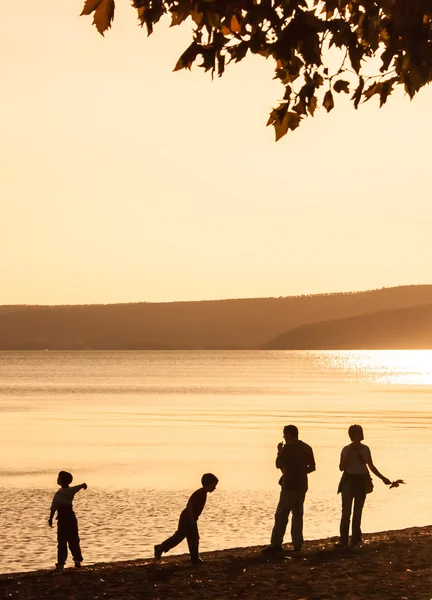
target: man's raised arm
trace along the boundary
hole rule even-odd
[[[276,468],[278,469],[282,469],[283,467],[283,463],[282,456],[284,447],[283,443],[279,443],[277,447],[277,455],[275,463]]]

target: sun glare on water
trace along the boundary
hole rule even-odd
[[[374,351],[363,351],[341,352],[339,356],[340,360],[339,366],[346,370],[363,376],[366,381],[382,384],[409,385],[432,385],[432,350],[376,350]]]

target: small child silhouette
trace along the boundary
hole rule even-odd
[[[72,505],[75,494],[82,489],[87,489],[87,484],[85,483],[75,486],[69,487],[73,480],[72,474],[65,471],[59,471],[57,482],[62,488],[56,492],[53,498],[50,515],[48,522],[49,526],[53,527],[53,518],[57,510],[58,529],[57,533],[58,541],[58,558],[56,566],[56,570],[60,571],[63,570],[67,557],[68,552],[67,548],[68,544],[76,567],[80,567],[83,560],[81,552],[77,520]]]
[[[203,561],[199,558],[199,535],[197,521],[202,512],[206,502],[207,493],[212,493],[215,489],[218,483],[218,479],[213,473],[205,473],[201,479],[202,487],[195,491],[189,499],[186,507],[182,512],[180,516],[177,531],[169,538],[162,543],[154,546],[154,555],[156,560],[160,560],[163,553],[168,551],[176,546],[186,538],[188,545],[192,564],[199,564]]]

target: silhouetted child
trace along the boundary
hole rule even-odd
[[[53,517],[57,510],[58,529],[57,533],[58,539],[58,560],[56,566],[56,570],[63,570],[68,554],[67,548],[68,544],[76,567],[80,567],[83,560],[81,552],[77,520],[72,505],[75,494],[82,489],[87,489],[87,484],[85,483],[75,486],[69,487],[73,479],[72,474],[61,470],[58,475],[57,483],[62,487],[55,494],[52,502],[50,516],[48,522],[49,526],[53,527]]]
[[[179,519],[178,528],[174,535],[167,539],[162,544],[154,545],[154,555],[156,560],[160,560],[162,554],[167,552],[176,546],[186,538],[188,545],[192,564],[198,564],[203,561],[199,558],[199,535],[197,521],[203,510],[206,502],[207,494],[214,491],[218,483],[218,479],[214,474],[206,473],[201,478],[202,487],[193,493],[189,499],[186,507],[182,512]]]

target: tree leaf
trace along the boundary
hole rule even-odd
[[[216,60],[216,49],[211,44],[207,46],[203,46],[201,50],[203,61],[199,66],[203,68],[206,72],[210,70],[212,71],[212,78],[215,70]]]
[[[339,80],[334,84],[333,88],[335,92],[339,93],[343,92],[347,94],[349,94],[349,87],[350,83],[348,81],[344,80]]]
[[[290,61],[287,62],[286,71],[287,74],[285,79],[287,80],[282,83],[290,83],[294,81],[299,77],[301,70],[305,63],[297,56],[293,56]]]
[[[419,91],[430,79],[430,75],[425,69],[421,69],[418,67],[411,61],[408,66],[406,72],[402,73],[401,78],[405,86],[405,90],[409,95],[411,99],[414,97],[415,93]]]
[[[193,9],[190,13],[191,16],[196,25],[199,27],[203,21],[203,13],[198,11],[198,10]]]
[[[286,88],[283,99],[285,100],[289,100],[291,96],[292,90],[291,86],[287,85]]]
[[[315,86],[317,88],[323,85],[324,81],[323,77],[317,72],[315,72],[312,79],[313,83]]]
[[[174,69],[175,72],[184,68],[190,69],[193,63],[201,51],[201,46],[194,41],[180,57]]]
[[[293,111],[300,115],[305,115],[307,114],[306,101],[305,97],[299,97],[297,101],[297,102],[293,108]]]
[[[300,115],[295,112],[288,112],[288,103],[284,102],[271,112],[267,125],[273,125],[275,129],[276,141],[282,138],[290,130],[295,130],[299,126],[301,119]]]
[[[380,93],[380,108],[386,103],[388,96],[392,93],[393,89],[393,85],[397,80],[396,76],[395,78],[390,79],[383,82],[382,85]]]
[[[206,11],[207,19],[210,26],[214,28],[219,28],[220,26],[221,20],[221,16],[218,12],[210,11]]]
[[[322,64],[321,57],[321,48],[320,39],[317,33],[314,31],[309,33],[306,38],[298,43],[298,50],[307,64],[312,65],[320,66]]]
[[[379,71],[383,73],[387,71],[391,63],[394,58],[394,50],[390,47],[388,47],[381,55],[381,56],[382,65]]]
[[[278,121],[274,123],[275,133],[275,137],[276,141],[278,141],[285,136],[288,130],[295,130],[299,126],[301,118],[296,112],[287,112],[284,117],[282,121]]]
[[[233,46],[228,47],[228,52],[230,53],[231,59],[237,62],[241,61],[245,56],[247,52],[249,47],[249,43],[245,41],[243,41],[238,44]]]
[[[322,12],[326,14],[326,18],[329,19],[333,18],[334,13],[337,8],[338,4],[338,0],[326,0],[325,2],[325,6],[323,7]]]
[[[218,76],[221,77],[225,69],[225,55],[218,54],[217,58],[218,72]]]
[[[145,23],[145,16],[147,11],[147,7],[145,5],[138,8],[137,7],[138,18],[140,22],[141,28]]]
[[[231,17],[230,24],[230,31],[234,33],[241,33],[241,26],[236,15],[234,15]]]
[[[313,95],[309,102],[308,107],[308,111],[312,117],[313,116],[317,107],[317,97]]]
[[[84,5],[80,16],[87,15],[91,15],[98,7],[102,2],[104,0],[86,0]]]
[[[115,4],[114,0],[101,0],[94,12],[93,24],[95,25],[99,33],[103,36],[105,31],[109,29],[114,18]]]
[[[368,101],[373,95],[382,93],[381,92],[382,86],[382,82],[374,82],[363,94],[365,101]]]
[[[354,101],[354,108],[357,110],[361,99],[365,83],[363,77],[360,77],[359,84],[353,95],[351,99],[352,100]]]
[[[334,108],[334,102],[333,95],[331,91],[332,90],[328,90],[325,95],[324,97],[323,104],[324,108],[326,109],[328,113]]]
[[[348,52],[352,66],[357,74],[360,73],[362,57],[363,59],[364,49],[357,42],[355,35],[353,33],[354,37],[348,45]]]
[[[170,26],[171,27],[179,25],[190,16],[190,12],[188,9],[187,11],[173,10],[171,13],[172,18]]]

